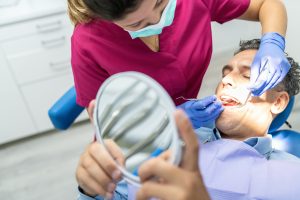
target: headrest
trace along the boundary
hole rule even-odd
[[[55,128],[61,130],[65,130],[69,128],[69,127],[84,109],[84,108],[76,104],[76,92],[74,87],[71,87],[63,96],[58,99],[55,103],[48,111],[48,115],[51,121]]]
[[[279,130],[272,133],[272,139],[273,137],[272,143],[276,149],[284,151],[292,154],[300,158],[300,144],[299,146],[300,140],[300,133],[293,130]]]
[[[271,133],[275,131],[281,127],[285,122],[288,118],[291,112],[294,105],[295,98],[293,95],[290,99],[290,100],[285,110],[277,116],[276,117],[271,124],[270,128],[269,129],[269,133]]]

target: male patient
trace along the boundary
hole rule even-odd
[[[211,199],[286,199],[293,200],[299,199],[299,193],[300,182],[297,177],[300,171],[300,159],[290,154],[272,148],[272,138],[267,133],[272,120],[285,109],[291,97],[299,93],[300,85],[300,67],[293,59],[288,57],[291,68],[284,80],[273,89],[267,91],[259,97],[250,97],[248,101],[244,102],[247,96],[247,89],[250,79],[250,67],[261,40],[251,40],[240,43],[240,48],[235,55],[222,69],[222,78],[216,89],[216,96],[225,108],[216,121],[215,128],[202,127],[196,130],[197,135],[200,142],[199,169],[202,175],[198,175],[198,179],[202,179]],[[150,197],[157,197],[161,199],[204,199],[205,195],[199,186],[201,182],[194,181],[198,174],[187,169],[180,171],[176,168],[164,164],[159,158],[142,165],[139,173],[144,185],[138,190],[133,188],[130,197],[135,195],[140,199],[146,199]],[[150,176],[155,176],[164,180],[164,184],[147,181]]]
[[[271,138],[272,137],[267,135],[269,127],[276,116],[284,111],[291,97],[299,93],[300,87],[300,69],[298,64],[293,59],[288,57],[288,59],[291,65],[291,68],[284,80],[274,88],[266,92],[259,97],[251,96],[247,102],[244,102],[248,94],[246,89],[249,84],[250,78],[250,67],[254,57],[260,44],[260,40],[252,40],[248,41],[240,42],[240,48],[235,55],[222,69],[222,79],[216,89],[216,96],[222,103],[224,110],[216,121],[216,128],[213,132],[209,129],[203,127],[196,130],[202,142],[207,142],[222,138],[238,140],[243,141],[252,146],[268,159],[298,159],[298,158],[287,153],[272,149]]]
[[[262,168],[257,166],[265,166],[264,160],[272,164],[264,174],[272,175],[273,166],[278,166],[279,160],[287,162],[297,163],[296,167],[300,167],[298,158],[290,154],[272,149],[271,138],[266,134],[273,119],[285,109],[291,96],[295,95],[299,92],[300,84],[300,71],[299,66],[292,58],[288,58],[291,68],[284,80],[277,86],[258,97],[250,97],[247,102],[243,104],[247,93],[245,88],[249,85],[250,73],[250,67],[259,46],[260,40],[242,41],[239,50],[222,70],[223,77],[216,90],[216,97],[223,103],[224,110],[216,121],[216,128],[202,128],[195,130],[201,145],[199,160],[199,167],[186,167],[191,163],[198,163],[198,150],[196,156],[191,156],[192,151],[183,155],[183,164],[179,167],[172,166],[160,158],[151,160],[142,165],[139,172],[143,185],[137,194],[137,199],[146,199],[150,197],[156,197],[162,199],[198,199],[206,195],[203,185],[202,176],[211,198],[216,199],[247,199],[268,197],[268,191],[263,190],[265,181],[262,176],[251,180],[254,174],[250,174],[249,170],[245,170],[244,176],[238,173],[246,167],[252,167],[251,163],[258,163],[251,171]],[[128,198],[127,185],[122,182],[116,186],[115,181],[121,177],[121,173],[116,169],[114,162],[105,152],[104,148],[98,143],[91,144],[81,157],[76,174],[81,192],[79,199],[100,199],[100,197],[91,198],[99,194],[111,198],[114,192],[114,199]],[[115,158],[122,164],[123,160],[114,145],[107,143]],[[161,182],[146,181],[151,175],[159,176]],[[288,172],[283,169],[283,174],[287,174],[286,180],[291,180],[289,174],[294,168],[294,164]],[[242,159],[231,168],[228,165],[237,157]],[[131,189],[128,197],[135,196],[136,189]],[[231,143],[239,147],[233,151],[230,147]],[[250,162],[244,159],[245,156],[254,157]],[[186,152],[190,149],[186,142]],[[215,171],[211,171],[216,166],[220,166]],[[259,182],[263,182],[261,187],[257,186]],[[185,125],[180,124],[179,131]],[[290,194],[283,191],[283,196]],[[186,136],[181,133],[182,138]],[[289,196],[289,199],[295,199]]]

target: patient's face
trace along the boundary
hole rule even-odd
[[[250,78],[250,67],[257,51],[255,50],[246,50],[236,55],[223,67],[222,72],[223,77],[216,90],[216,94],[219,100],[221,100],[225,109],[221,114],[216,123],[217,127],[221,132],[224,138],[243,140],[250,137],[264,136],[272,120],[272,114],[270,111],[272,100],[272,94],[268,91],[259,97],[251,97],[242,108],[238,106],[245,100],[248,93],[246,87],[249,86]]]

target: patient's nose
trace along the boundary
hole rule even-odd
[[[231,74],[230,72],[229,74],[228,74],[222,78],[222,83],[224,87],[228,86],[231,87],[235,87],[235,83]]]

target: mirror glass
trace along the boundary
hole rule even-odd
[[[181,155],[178,133],[175,124],[173,114],[175,110],[175,106],[170,97],[158,83],[149,77],[143,74],[135,72],[126,72],[113,75],[103,83],[97,94],[94,112],[94,122],[96,129],[97,140],[105,146],[104,139],[112,139],[121,149],[126,161],[124,168],[118,165],[123,174],[124,179],[134,184],[139,184],[140,181],[137,172],[139,165],[148,159],[154,157],[167,150],[171,150],[171,156],[169,161],[175,164],[179,163]]]

